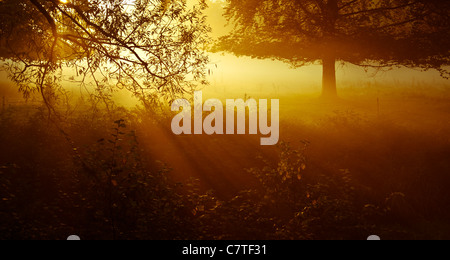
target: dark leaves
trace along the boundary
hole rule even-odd
[[[8,58],[11,62],[5,62],[12,79],[20,86],[25,95],[38,90],[42,82],[54,89],[62,88],[65,79],[52,77],[61,74],[62,70],[74,69],[77,76],[71,80],[86,86],[94,87],[95,91],[92,95],[103,100],[110,99],[109,94],[117,88],[124,88],[144,102],[154,102],[162,97],[171,100],[181,96],[203,81],[208,60],[203,46],[209,41],[207,35],[209,28],[206,24],[202,11],[206,7],[203,2],[191,7],[183,1],[135,1],[131,3],[124,1],[95,0],[89,1],[85,0],[75,1],[63,5],[56,1],[36,1],[40,5],[39,9],[24,0],[5,0],[0,3],[0,12],[8,14],[0,17],[1,30],[0,57]],[[58,38],[52,33],[52,29],[57,29]]]
[[[253,0],[247,1],[231,0],[227,1],[226,16],[230,22],[236,24],[234,31],[220,40],[212,50],[217,51],[229,51],[237,55],[245,55],[260,58],[275,58],[299,66],[310,64],[327,56],[331,56],[343,61],[365,66],[391,67],[397,65],[426,69],[433,68],[443,72],[448,70],[445,66],[450,64],[449,8],[449,1],[376,1],[372,0],[350,1],[341,0],[327,1],[307,0],[303,1],[285,0],[280,1],[266,0]]]

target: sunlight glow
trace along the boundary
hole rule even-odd
[[[60,0],[61,3],[66,4],[70,1],[67,0]]]

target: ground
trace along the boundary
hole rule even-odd
[[[170,129],[170,116],[162,117],[143,111],[127,111],[120,109],[111,115],[95,116],[89,113],[75,113],[69,122],[62,124],[65,134],[45,120],[45,110],[21,106],[10,107],[1,114],[0,139],[0,175],[2,187],[0,206],[2,238],[56,238],[77,230],[92,238],[161,238],[165,239],[190,238],[212,238],[216,239],[253,238],[304,239],[329,238],[364,238],[370,230],[389,238],[426,239],[450,238],[449,208],[450,162],[449,114],[450,108],[448,88],[395,86],[379,87],[341,88],[339,100],[331,102],[309,95],[280,95],[280,146],[265,147],[259,146],[259,136],[175,136]],[[124,137],[117,142],[113,137],[114,120],[125,119]],[[292,159],[301,154],[300,180],[281,179],[297,171]],[[350,232],[348,236],[340,234],[332,227],[337,225]],[[217,225],[227,227],[232,222],[241,228],[218,229]],[[97,233],[87,231],[90,226],[103,226]],[[118,143],[111,148],[100,139]],[[148,227],[159,227],[158,236]],[[74,219],[74,211],[80,211],[80,219]],[[119,145],[123,138],[128,144]],[[199,228],[192,231],[187,226]],[[112,233],[102,234],[102,229]]]

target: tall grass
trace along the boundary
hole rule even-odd
[[[29,113],[22,113],[20,108],[4,111],[0,117],[0,239],[64,239],[73,233],[87,239],[363,239],[375,233],[385,239],[440,239],[449,237],[449,169],[450,140],[448,136],[448,103],[445,96],[413,96],[400,91],[380,91],[380,113],[374,112],[374,92],[357,99],[355,92],[343,92],[343,101],[337,104],[324,104],[319,101],[282,99],[281,138],[287,141],[274,148],[263,149],[249,137],[173,137],[168,130],[170,119],[163,114],[117,108],[106,111],[82,106],[56,125],[48,121],[46,109],[36,109]],[[213,183],[228,179],[230,195],[224,196]],[[187,165],[199,174],[191,177]],[[245,175],[246,182],[233,178]]]

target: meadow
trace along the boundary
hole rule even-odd
[[[259,136],[193,136],[175,136],[170,129],[171,114],[165,110],[151,111],[140,108],[126,108],[118,106],[108,112],[81,103],[63,118],[49,121],[44,106],[19,104],[5,107],[0,116],[0,239],[63,239],[74,233],[85,239],[364,239],[373,233],[385,239],[448,239],[450,232],[450,190],[450,137],[449,104],[450,87],[423,84],[419,86],[379,85],[341,88],[339,101],[320,100],[316,95],[276,94],[280,101],[280,144],[272,147],[260,147]]]

